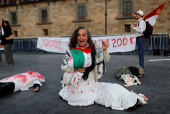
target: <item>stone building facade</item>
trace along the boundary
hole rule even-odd
[[[80,26],[84,26],[88,28],[92,35],[105,35],[105,0],[0,0],[0,19],[9,20],[14,36],[20,38],[35,37],[50,36],[48,37],[57,36],[71,36],[75,29]],[[170,33],[170,18],[170,0],[108,0],[107,5],[107,35],[122,34],[132,34],[135,32],[129,26],[135,22],[136,22],[135,16],[133,13],[134,11],[143,10],[145,15],[149,13],[159,6],[165,2],[167,2],[159,15],[154,28],[154,33]]]

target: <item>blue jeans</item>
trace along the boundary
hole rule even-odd
[[[138,48],[139,62],[139,66],[141,66],[144,70],[144,59],[145,45],[145,38],[143,37],[139,37],[136,39],[136,43]]]

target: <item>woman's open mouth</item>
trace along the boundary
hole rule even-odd
[[[84,41],[79,41],[80,43],[84,43]]]

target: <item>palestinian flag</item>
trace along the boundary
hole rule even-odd
[[[2,28],[2,36],[5,36],[5,33],[3,27],[4,29],[4,22],[2,18],[1,30]]]
[[[158,16],[160,13],[166,2],[164,3],[160,6],[147,15],[144,17],[145,21],[147,21],[151,24],[152,28],[154,27],[156,20],[158,17]]]
[[[92,63],[91,58],[91,47],[87,47],[86,49],[82,49],[76,48],[70,49],[72,56],[69,61],[69,66],[71,66],[72,68],[72,65],[74,69],[82,68],[83,67],[87,67],[91,66]]]

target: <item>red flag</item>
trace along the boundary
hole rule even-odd
[[[152,27],[154,27],[156,20],[159,14],[164,6],[166,2],[164,3],[160,6],[147,15],[143,18],[147,21],[149,21],[149,23],[150,23]]]

